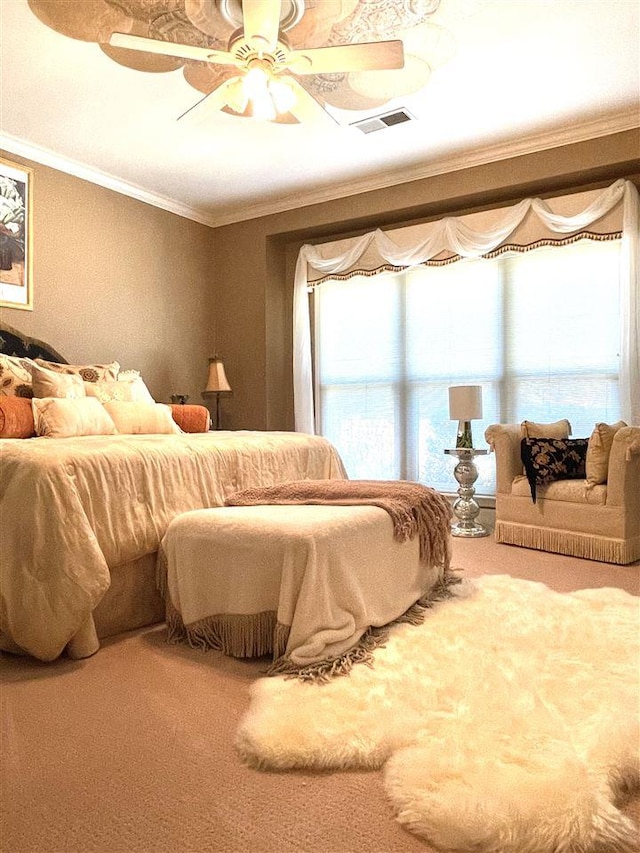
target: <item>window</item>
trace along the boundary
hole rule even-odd
[[[491,422],[516,423],[522,420],[553,421],[566,416],[571,421],[574,437],[589,436],[596,421],[614,422],[621,416],[618,385],[620,325],[619,282],[620,240],[602,241],[583,240],[566,246],[542,248],[490,258],[466,259],[442,266],[423,266],[400,272],[325,281],[314,290],[316,391],[318,431],[337,446],[351,478],[418,480],[442,491],[454,492],[452,469],[456,460],[444,455],[444,448],[454,446],[457,424],[448,419],[448,387],[459,383],[483,386],[483,421],[473,421],[474,445],[485,448],[484,430]],[[477,495],[495,493],[494,460],[487,457],[478,459]]]

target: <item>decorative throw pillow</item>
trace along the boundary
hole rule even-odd
[[[118,373],[118,381],[127,382],[135,382],[137,386],[139,397],[141,401],[156,402],[155,398],[151,394],[148,388],[142,379],[140,371],[133,369],[127,369]]]
[[[138,373],[138,377],[124,378],[120,375],[117,380],[100,380],[96,382],[84,382],[86,396],[95,396],[103,403],[114,401],[155,403],[154,399]]]
[[[606,483],[608,475],[609,458],[614,436],[619,429],[628,425],[622,420],[614,424],[597,423],[589,439],[586,457],[586,470],[587,488],[590,489],[599,484]]]
[[[85,397],[84,381],[78,374],[64,374],[49,370],[34,362],[31,365],[33,397],[38,398],[47,398],[52,397],[74,399]]]
[[[0,354],[0,396],[15,396],[29,398],[33,397],[32,380],[30,367],[33,362],[29,359]]]
[[[79,375],[84,382],[95,382],[108,379],[113,380],[117,379],[120,366],[118,362],[113,362],[109,364],[96,364],[80,365],[51,362],[36,357],[35,362],[42,367],[58,373]]]
[[[545,485],[554,481],[566,479],[583,479],[585,475],[585,464],[588,439],[523,438],[521,442],[521,457],[530,487],[533,502],[536,503],[536,485]]]
[[[195,404],[172,404],[171,407],[173,420],[176,422],[183,432],[192,433],[209,431],[211,420],[210,414],[207,408],[201,405]]]
[[[76,399],[49,397],[51,398],[33,398],[32,403],[36,435],[57,438],[94,435],[111,435],[117,432],[116,427],[101,403],[95,398],[87,397]]]
[[[31,399],[13,395],[15,396],[0,396],[0,438],[10,438],[19,439],[32,437],[35,433],[34,419]]]
[[[521,434],[523,438],[542,438],[565,439],[571,435],[572,431],[570,422],[565,418],[556,422],[546,424],[542,423],[538,423],[526,420],[522,421],[521,426]]]
[[[120,370],[118,374],[118,380],[125,381],[131,381],[141,377],[141,371],[134,369],[127,369],[125,370]]]
[[[104,408],[113,420],[119,433],[130,434],[165,434],[174,433],[181,434],[181,430],[172,418],[170,406],[159,403],[118,401],[104,403]]]

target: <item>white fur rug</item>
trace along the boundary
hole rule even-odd
[[[421,626],[401,625],[393,628],[386,646],[376,650],[374,666],[356,665],[350,675],[321,686],[278,677],[261,679],[253,685],[251,706],[239,728],[236,745],[246,761],[261,768],[384,768],[386,789],[400,822],[441,850],[492,853],[636,853],[639,830],[616,807],[616,802],[639,783],[640,629],[638,598],[613,588],[558,594],[541,584],[499,575],[463,583],[458,597],[435,606]]]

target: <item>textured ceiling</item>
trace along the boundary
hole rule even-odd
[[[405,70],[388,73],[372,72],[323,74],[304,78],[305,85],[318,100],[342,109],[367,110],[382,106],[391,99],[423,88],[432,72],[453,55],[455,42],[450,31],[430,20],[439,7],[442,0],[305,0],[281,0],[281,32],[290,49],[317,48],[354,43],[402,39],[405,47]],[[185,80],[199,92],[207,94],[237,73],[235,68],[112,47],[107,43],[113,31],[224,52],[242,24],[242,0],[79,0],[28,0],[29,8],[45,25],[68,37],[97,44],[113,61],[134,70],[157,73],[182,69]]]
[[[304,17],[285,32],[293,48],[399,38],[405,43],[406,65],[401,71],[311,76],[303,81],[337,121],[336,125],[277,125],[201,109],[190,122],[175,120],[230,72],[223,67],[136,53],[103,44],[113,29],[223,49],[234,27],[220,11],[221,0],[30,0],[0,0],[1,71],[0,141],[4,149],[46,163],[206,223],[221,224],[321,200],[640,125],[640,5],[634,0],[427,0],[307,0]],[[399,107],[408,108],[416,120],[367,135],[349,125],[355,120]],[[238,0],[222,0],[233,14],[239,15]]]

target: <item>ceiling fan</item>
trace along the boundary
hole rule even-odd
[[[333,121],[318,102],[297,80],[297,76],[359,71],[398,69],[404,66],[403,41],[393,40],[291,50],[280,28],[282,0],[242,0],[242,26],[231,35],[227,51],[149,38],[118,32],[112,34],[109,41],[111,46],[234,67],[239,74],[225,81],[179,117],[183,117],[205,102],[210,108],[271,121],[300,122],[312,117]]]

